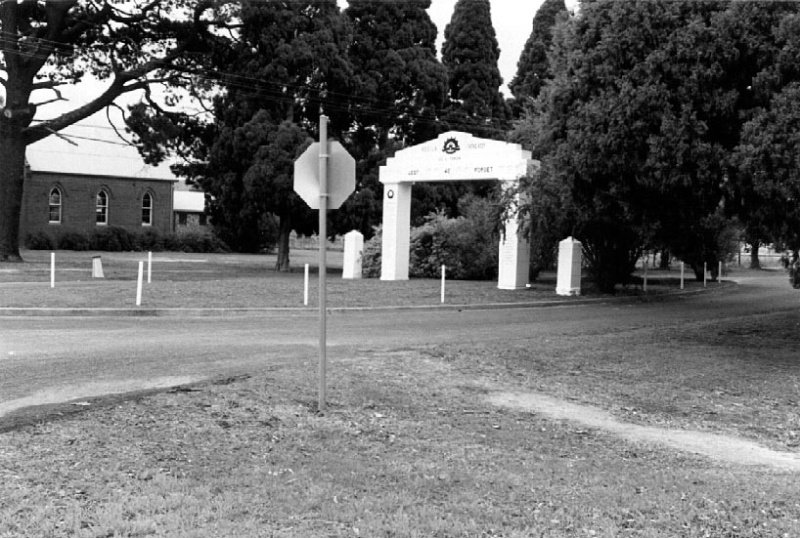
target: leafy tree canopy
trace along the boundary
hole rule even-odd
[[[353,41],[348,53],[355,75],[353,110],[356,127],[352,135],[357,149],[362,148],[368,152],[377,147],[384,147],[389,138],[405,144],[415,144],[437,136],[436,119],[445,99],[447,84],[446,72],[436,57],[435,45],[437,32],[427,13],[432,0],[411,0],[406,2],[365,0],[349,0],[349,6],[345,12],[353,26]]]
[[[720,257],[717,238],[726,220],[718,218],[726,173],[726,146],[732,123],[736,118],[736,90],[729,84],[727,68],[734,64],[738,54],[732,41],[724,38],[712,22],[728,3],[631,1],[627,2],[596,2],[585,5],[580,17],[562,25],[556,32],[555,49],[551,58],[554,79],[544,89],[523,131],[544,162],[538,181],[553,186],[536,189],[565,193],[555,185],[567,185],[571,219],[563,221],[562,235],[573,235],[582,240],[594,276],[601,288],[611,290],[616,283],[627,282],[642,247],[663,242],[695,268]]]
[[[217,30],[227,24],[230,18],[229,8],[224,4],[209,0],[190,2],[179,0],[155,0],[145,3],[110,0],[3,0],[0,4],[0,79],[5,95],[0,116],[0,187],[0,260],[19,260],[19,228],[26,147],[102,110],[124,94],[148,89],[156,82],[184,87],[194,81],[186,77],[218,38]],[[80,83],[89,76],[108,83],[103,90],[61,115],[48,115],[46,105],[63,100],[62,86]],[[39,121],[39,113],[51,117]]]

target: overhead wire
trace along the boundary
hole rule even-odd
[[[273,82],[256,77],[208,70],[207,74],[195,73],[191,77],[207,82],[220,83],[224,88],[229,89],[243,90],[252,94],[265,93],[268,101],[277,102],[293,103],[297,102],[298,94],[317,90],[314,86],[303,84],[294,84],[290,82]],[[388,114],[398,110],[392,101],[373,98],[365,98],[352,93],[345,93],[329,89],[318,91],[330,99],[323,99],[325,107],[331,110],[344,111],[355,107],[362,112],[375,115]],[[433,125],[440,124],[442,120],[404,109],[403,116],[416,123]],[[493,129],[490,125],[485,125],[480,128],[486,132],[505,133],[506,129]],[[380,3],[405,4],[408,0],[380,0]],[[61,46],[56,42],[38,38],[39,42],[48,43],[53,46]],[[475,121],[492,121],[491,117],[475,117]],[[309,0],[286,0],[290,3],[309,3]],[[92,47],[78,47],[90,53]],[[106,25],[94,24],[95,28]]]
[[[299,94],[318,89],[310,85],[287,82],[274,82],[252,76],[207,70],[207,74],[195,73],[191,77],[207,82],[219,83],[225,88],[245,91],[255,95],[260,93],[265,94],[266,100],[273,102],[296,103]],[[398,110],[391,101],[373,98],[364,98],[356,94],[339,92],[335,90],[328,89],[319,92],[331,98],[324,102],[324,106],[332,110],[345,111],[353,107],[365,113],[374,115],[389,114]],[[432,118],[426,115],[404,110],[404,116],[414,122],[421,124],[436,125],[442,123],[442,118]],[[707,0],[711,2],[731,2],[740,1],[772,3],[798,4],[797,0]],[[478,127],[485,132],[493,132],[498,135],[506,133],[507,129],[497,129],[489,125],[479,125]],[[388,3],[397,4],[408,3],[408,0],[375,0],[382,4]],[[305,4],[314,2],[307,0],[282,0],[282,3]],[[36,41],[60,47],[60,43],[41,38]],[[494,118],[485,116],[472,118],[477,121],[491,122]],[[474,123],[462,124],[450,122],[457,126],[468,127],[477,127]],[[672,2],[696,2],[699,0],[662,0]],[[85,52],[90,52],[92,47],[80,47]],[[92,24],[99,28],[107,25]],[[603,0],[607,1],[632,1],[630,0]],[[267,3],[271,0],[261,0]]]

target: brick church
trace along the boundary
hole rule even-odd
[[[181,211],[186,212],[185,198],[189,197],[195,201],[188,210],[202,216],[202,193],[189,191],[182,187],[167,165],[153,166],[146,165],[135,148],[122,141],[111,128],[76,124],[57,136],[52,136],[28,147],[27,162],[20,235],[23,245],[27,236],[43,233],[53,238],[68,232],[76,232],[88,235],[99,227],[110,226],[121,227],[133,232],[151,230],[166,233],[179,231],[182,222],[186,222],[186,215],[175,213],[175,199],[176,187],[180,190]]]

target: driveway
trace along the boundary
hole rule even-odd
[[[235,375],[260,370],[285,361],[307,361],[310,369],[315,369],[318,352],[318,318],[314,311],[266,311],[233,316],[144,318],[122,317],[64,317],[0,318],[0,416],[31,406],[71,401],[95,396],[179,385],[208,378]],[[579,334],[602,334],[706,322],[715,318],[741,318],[800,307],[800,294],[791,288],[783,272],[767,272],[738,280],[737,285],[718,289],[712,283],[706,292],[639,301],[608,299],[578,305],[499,309],[335,310],[328,316],[328,355],[332,369],[338,361],[385,351],[419,348],[432,345],[500,343]]]

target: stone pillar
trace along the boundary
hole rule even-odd
[[[499,248],[498,288],[506,290],[525,289],[528,283],[530,256],[530,248],[529,241],[523,237],[520,231],[521,226],[517,218],[512,217],[505,222],[505,232],[500,241]]]
[[[386,183],[384,187],[382,239],[381,268],[381,280],[408,280],[409,268],[410,234],[411,192],[411,183]]]
[[[344,235],[343,279],[362,279],[362,261],[364,237],[360,232],[354,230]]]
[[[559,243],[559,250],[556,293],[563,296],[576,295],[580,295],[581,287],[582,251],[582,244],[571,237],[569,237]]]

